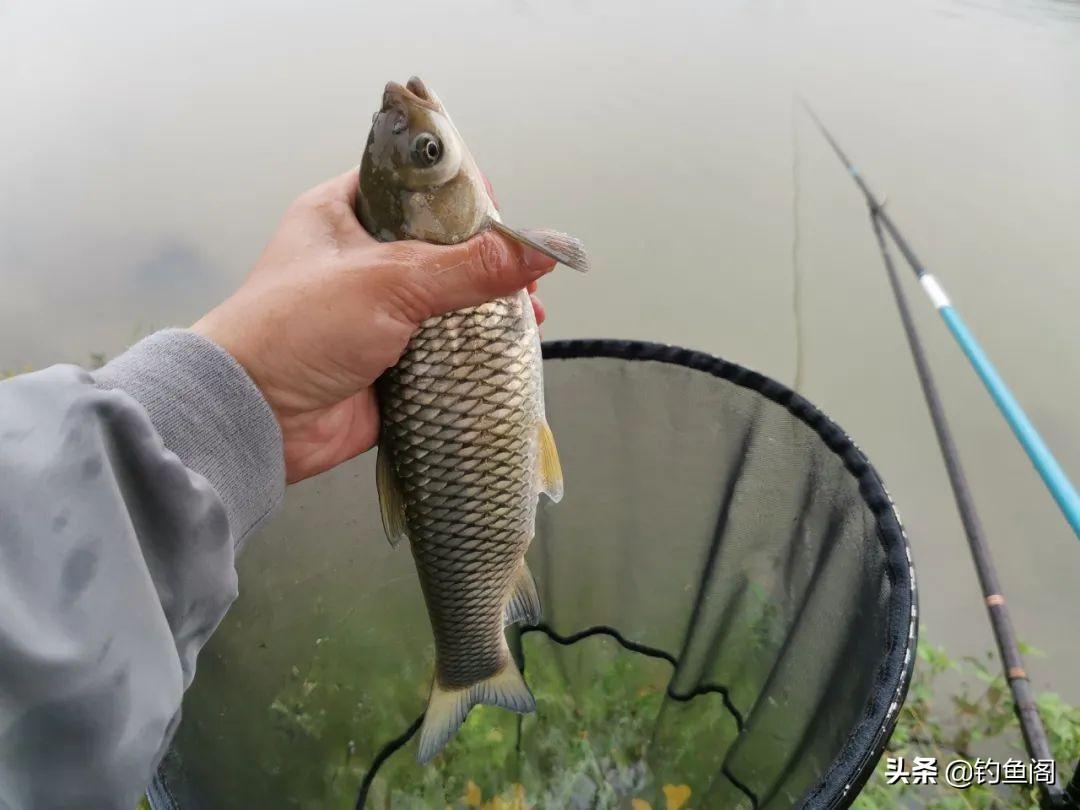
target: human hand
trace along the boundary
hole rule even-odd
[[[289,207],[270,242],[240,289],[191,328],[226,349],[247,371],[272,408],[282,430],[287,483],[293,483],[325,471],[372,447],[377,441],[380,417],[372,383],[387,369],[396,363],[422,322],[435,315],[478,304],[526,288],[535,293],[537,279],[554,269],[554,261],[489,230],[455,246],[438,246],[416,241],[378,242],[365,231],[354,214],[359,172],[351,171],[305,192]],[[544,319],[543,306],[533,297],[538,323]]]

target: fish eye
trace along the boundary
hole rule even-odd
[[[438,138],[430,133],[425,132],[417,135],[412,144],[411,151],[413,163],[422,168],[427,168],[435,165],[441,159],[443,150],[442,145]]]

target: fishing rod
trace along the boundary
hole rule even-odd
[[[1041,445],[1041,440],[987,358],[949,304],[941,285],[924,269],[863,178],[822,122],[804,101],[804,107],[865,196],[878,245],[900,317],[941,451],[983,595],[990,621],[1027,750],[1033,759],[1054,761],[1038,709],[998,578],[997,572],[971,492],[937,387],[889,249],[882,226],[886,228],[925,289],[993,394],[995,390],[1004,391],[1015,410],[1024,420]],[[1044,804],[1050,807],[1078,807],[1076,797],[1066,795],[1055,775],[1054,784],[1042,785]],[[995,400],[1009,419],[1010,412],[995,395]],[[1022,443],[1027,435],[1017,431]],[[986,364],[984,369],[976,362],[976,358]],[[1062,471],[1063,482],[1071,487]],[[946,309],[954,318],[946,319]]]
[[[802,105],[846,168],[865,197],[868,204],[903,256],[978,375],[1019,441],[1076,535],[1080,540],[1080,495],[989,358],[952,304],[939,281],[921,263],[888,214],[882,207],[864,179],[823,123],[805,101],[801,100]]]
[[[1034,760],[1053,761],[1053,756],[1037,706],[994,564],[941,399],[882,228],[883,223],[889,227],[881,205],[821,121],[803,101],[808,112],[865,194],[875,235],[931,418],[978,577],[1007,682],[1011,693],[1027,751]],[[1044,805],[1053,808],[1080,807],[1080,802],[1071,790],[1063,791],[1055,772],[1053,784],[1041,785]],[[1073,781],[1080,779],[1080,768]]]
[[[1054,760],[1037,706],[998,578],[997,573],[969,487],[935,382],[883,233],[878,209],[871,208],[871,221],[930,414],[976,569],[1005,674],[1011,692],[1026,748],[1033,760]],[[1061,786],[1056,782],[1044,788],[1049,807],[1065,807]]]

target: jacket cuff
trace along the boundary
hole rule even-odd
[[[176,454],[185,466],[203,476],[214,488],[226,507],[231,534],[237,547],[273,513],[283,498],[285,482],[282,436],[277,420],[263,396],[241,365],[219,345],[189,330],[166,329],[144,339],[92,374],[98,389],[124,391],[144,407],[167,449]]]

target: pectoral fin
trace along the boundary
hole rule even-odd
[[[564,233],[547,229],[515,229],[494,218],[489,218],[489,224],[498,231],[520,243],[539,251],[558,262],[582,273],[588,272],[591,265],[581,240]]]
[[[392,547],[396,547],[402,538],[406,536],[406,521],[404,500],[399,479],[393,467],[392,455],[387,446],[380,443],[377,453],[376,472],[376,479],[381,518],[384,530]]]
[[[539,485],[542,492],[546,493],[553,502],[559,502],[563,495],[563,476],[558,453],[552,433],[545,420],[538,423],[538,441],[539,445],[538,462]]]
[[[541,604],[534,578],[526,564],[522,562],[504,613],[504,625],[508,626],[521,622],[530,625],[538,624],[542,616]]]

